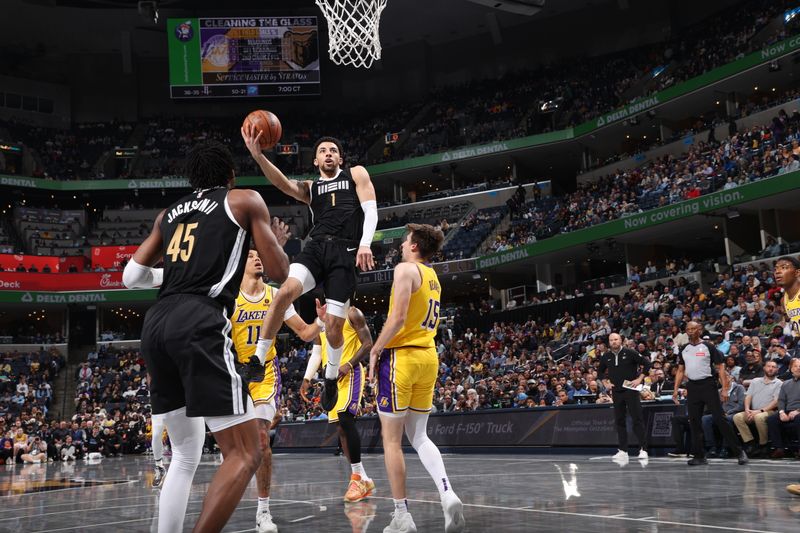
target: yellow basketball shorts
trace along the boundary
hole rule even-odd
[[[379,363],[377,405],[379,413],[390,414],[402,413],[408,410],[419,412],[431,412],[434,390],[438,372],[439,361],[435,348],[402,347],[384,350],[380,356]]]
[[[249,384],[249,392],[254,405],[261,403],[268,403],[274,399],[277,402],[281,389],[281,377],[278,363],[276,359],[266,362],[265,376],[263,381]]]
[[[328,419],[329,423],[338,422],[340,413],[349,412],[355,417],[357,414],[363,394],[365,380],[363,365],[359,365],[353,368],[349,373],[338,380],[338,397],[337,402],[333,410],[328,413]]]

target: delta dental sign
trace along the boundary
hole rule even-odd
[[[596,127],[601,127],[609,123],[615,122],[629,117],[656,106],[661,103],[657,95],[638,102],[633,103],[626,107],[614,111],[614,112],[602,115],[596,120]]]
[[[146,289],[142,290],[112,290],[90,291],[58,292],[24,291],[0,291],[0,303],[45,304],[53,305],[64,304],[85,304],[154,301],[157,296],[157,289]]]

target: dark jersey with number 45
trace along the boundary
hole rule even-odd
[[[176,294],[190,294],[207,296],[221,303],[228,311],[232,311],[242,278],[247,257],[250,234],[235,221],[227,202],[228,188],[214,188],[205,190],[198,190],[182,198],[164,211],[160,226],[164,244],[164,280],[159,292],[159,299]]]
[[[310,185],[310,205],[313,226],[310,233],[312,239],[318,239],[324,236],[333,236],[345,241],[360,241],[363,229],[364,216],[356,190],[356,186],[349,169],[342,169],[334,179],[320,179]]]

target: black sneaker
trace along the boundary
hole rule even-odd
[[[154,475],[152,483],[152,488],[159,488],[163,482],[166,472],[165,468],[160,466],[156,466],[154,471]]]
[[[696,457],[688,461],[687,464],[690,466],[707,465],[708,461],[704,458]]]
[[[324,381],[324,386],[322,391],[320,404],[325,411],[329,412],[333,410],[338,400],[338,379],[325,379]]]
[[[716,448],[712,448],[706,453],[706,457],[709,458],[718,458],[719,456],[719,454]]]
[[[741,465],[746,465],[749,461],[749,459],[747,453],[743,450],[741,450],[739,455],[738,456],[738,464]]]

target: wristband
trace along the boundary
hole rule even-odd
[[[257,343],[256,348],[255,354],[259,360],[262,365],[265,363],[266,355],[269,350],[271,346],[271,342],[266,339],[259,339]]]
[[[325,325],[323,321],[318,317],[315,320],[315,324],[322,330],[324,331],[325,327]]]

